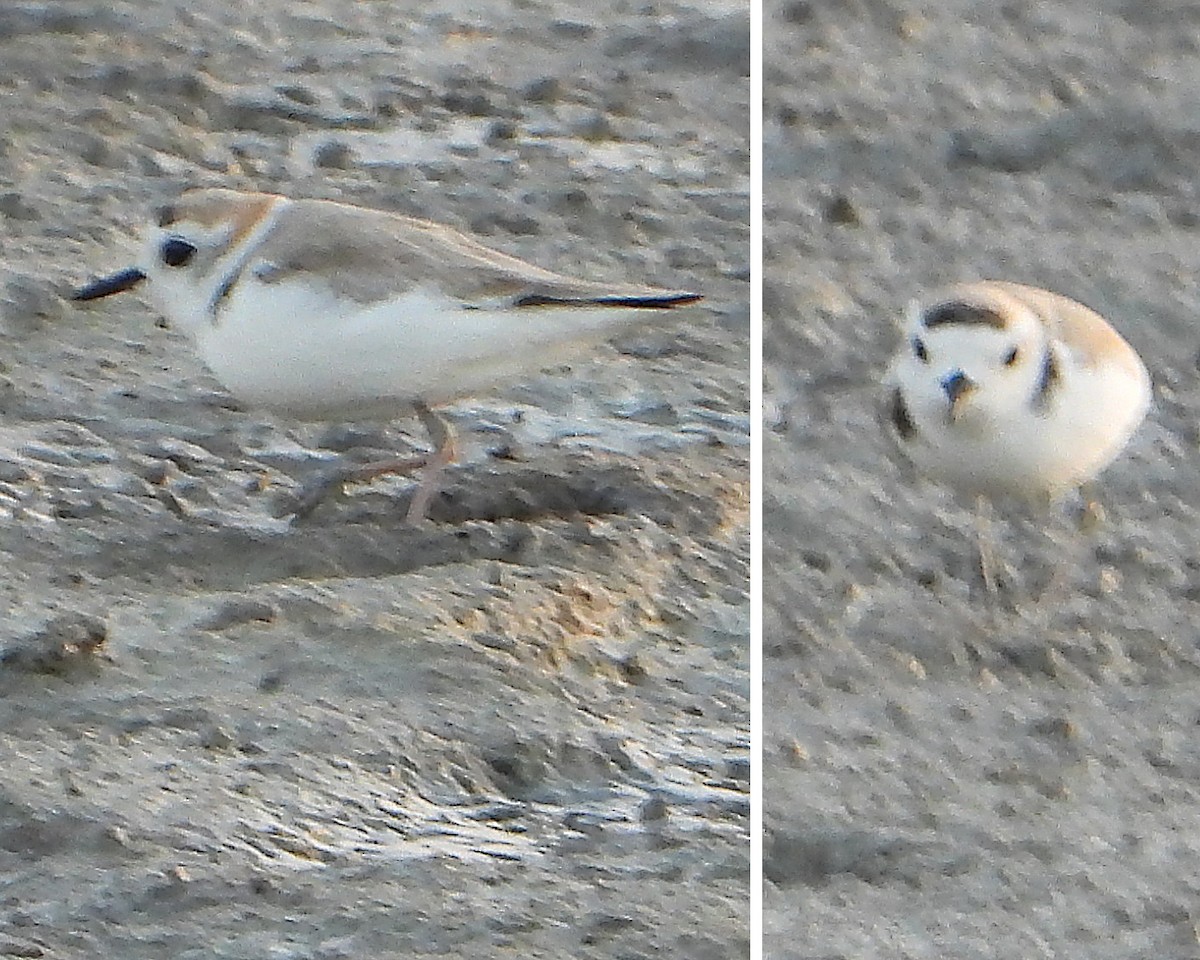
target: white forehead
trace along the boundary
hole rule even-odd
[[[1037,315],[1022,306],[1006,304],[1002,306],[958,300],[951,300],[929,304],[912,303],[906,316],[906,328],[910,333],[931,341],[935,340],[949,342],[1011,342],[1017,339],[1025,339],[1042,329],[1042,323]]]
[[[909,324],[930,331],[943,328],[964,327],[994,330],[1024,336],[1043,329],[1045,321],[1040,313],[1030,305],[1014,297],[997,295],[992,297],[984,296],[954,297],[922,303],[914,302],[910,305],[907,318]]]
[[[1019,341],[1011,330],[980,326],[960,325],[956,326],[937,326],[915,335],[923,342],[928,355],[936,366],[943,366],[948,362],[956,365],[975,360],[990,362],[1004,355]]]
[[[948,300],[946,301],[911,305],[906,317],[906,331],[912,346],[908,352],[914,366],[939,375],[950,368],[962,368],[975,377],[983,376],[986,370],[1007,365],[1006,359],[1015,347],[1021,350],[1036,349],[1041,322],[1027,310],[1001,309],[968,301]]]

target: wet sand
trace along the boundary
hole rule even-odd
[[[743,956],[748,938],[748,206],[746,14],[733,4],[580,7],[561,3],[203,3],[182,6],[119,2],[28,3],[0,8],[3,101],[0,308],[0,561],[4,569],[0,953],[29,957],[577,956]],[[465,449],[423,527],[403,521],[413,483],[397,478],[358,488],[293,526],[273,516],[276,505],[337,454],[359,459],[420,446],[417,423],[299,424],[239,406],[203,371],[189,343],[133,295],[79,308],[61,297],[90,276],[128,265],[140,219],[183,186],[207,184],[337,198],[472,229],[492,245],[564,273],[701,289],[709,302],[693,323],[635,333],[586,360],[448,407]]]

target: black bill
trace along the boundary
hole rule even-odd
[[[99,278],[77,291],[71,298],[76,301],[86,301],[100,298],[125,291],[132,288],[145,279],[146,275],[135,266],[106,277]]]

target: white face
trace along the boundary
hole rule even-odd
[[[233,265],[229,259],[234,228],[231,221],[207,227],[187,220],[170,223],[164,227],[153,223],[143,231],[143,243],[138,265],[146,276],[145,293],[171,322],[187,330],[211,321],[210,309]]]
[[[1047,347],[1044,328],[1038,319],[1026,311],[999,314],[960,303],[911,308],[905,326],[906,342],[893,370],[913,414],[922,420],[983,429],[995,421],[1016,414],[1028,415],[1047,375]]]

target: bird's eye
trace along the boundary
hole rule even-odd
[[[928,353],[924,343],[920,338],[913,338],[911,343],[913,352],[917,359],[924,363],[928,363]]]
[[[198,249],[190,243],[177,237],[170,237],[162,245],[160,255],[164,264],[171,267],[180,267],[186,265],[192,258]]]
[[[1010,367],[1016,364],[1019,358],[1019,351],[1017,347],[1013,347],[1005,356],[1003,360],[1004,365]]]

